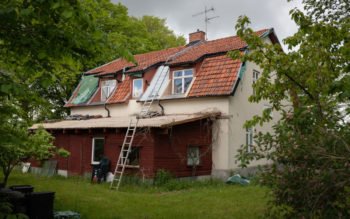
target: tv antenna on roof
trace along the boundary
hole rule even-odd
[[[207,40],[207,34],[208,36],[207,29],[207,28],[209,21],[219,17],[220,16],[208,17],[207,13],[213,11],[213,13],[215,9],[213,8],[215,7],[212,7],[208,9],[206,5],[204,11],[197,13],[192,15],[192,17],[196,17],[200,15],[204,14],[205,29],[206,37]]]

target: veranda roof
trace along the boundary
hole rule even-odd
[[[106,117],[104,118],[98,118],[83,120],[64,120],[55,122],[43,123],[34,124],[30,129],[33,130],[37,129],[41,126],[46,129],[81,129],[104,128],[125,128],[129,126],[130,117]],[[138,127],[147,127],[164,128],[186,123],[203,119],[211,117],[216,117],[221,114],[217,112],[211,112],[209,113],[181,114],[169,115],[159,116],[151,118],[139,119]]]

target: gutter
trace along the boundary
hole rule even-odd
[[[107,112],[107,117],[112,117],[110,115],[110,111],[107,107],[107,105],[108,104],[104,103],[104,108]]]

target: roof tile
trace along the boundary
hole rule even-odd
[[[191,97],[203,96],[224,95],[229,95],[232,91],[234,84],[237,79],[240,66],[241,62],[238,60],[233,60],[226,55],[222,55],[204,59],[201,67],[197,73],[196,78],[188,96]]]
[[[120,83],[118,83],[118,87],[117,88],[111,96],[107,101],[107,103],[121,103],[126,102],[128,98],[131,94],[131,87],[130,82],[131,80],[129,76],[127,76],[124,81],[123,81]]]
[[[194,62],[206,55],[219,53],[223,53],[228,51],[240,49],[246,47],[246,44],[240,37],[236,36],[231,36],[233,37],[228,37],[210,41],[206,41],[195,45],[190,49],[186,52],[176,57],[177,58],[173,60],[169,63],[173,65],[190,62]],[[264,29],[256,32],[256,34],[260,36],[261,35],[267,31],[269,29]]]

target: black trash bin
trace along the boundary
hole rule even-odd
[[[27,196],[27,215],[28,215],[30,219],[52,219],[54,214],[53,213],[54,198],[55,192],[34,192],[28,195]]]
[[[27,195],[28,194],[32,193],[34,191],[34,187],[30,185],[15,185],[8,187],[13,191],[17,191]]]

